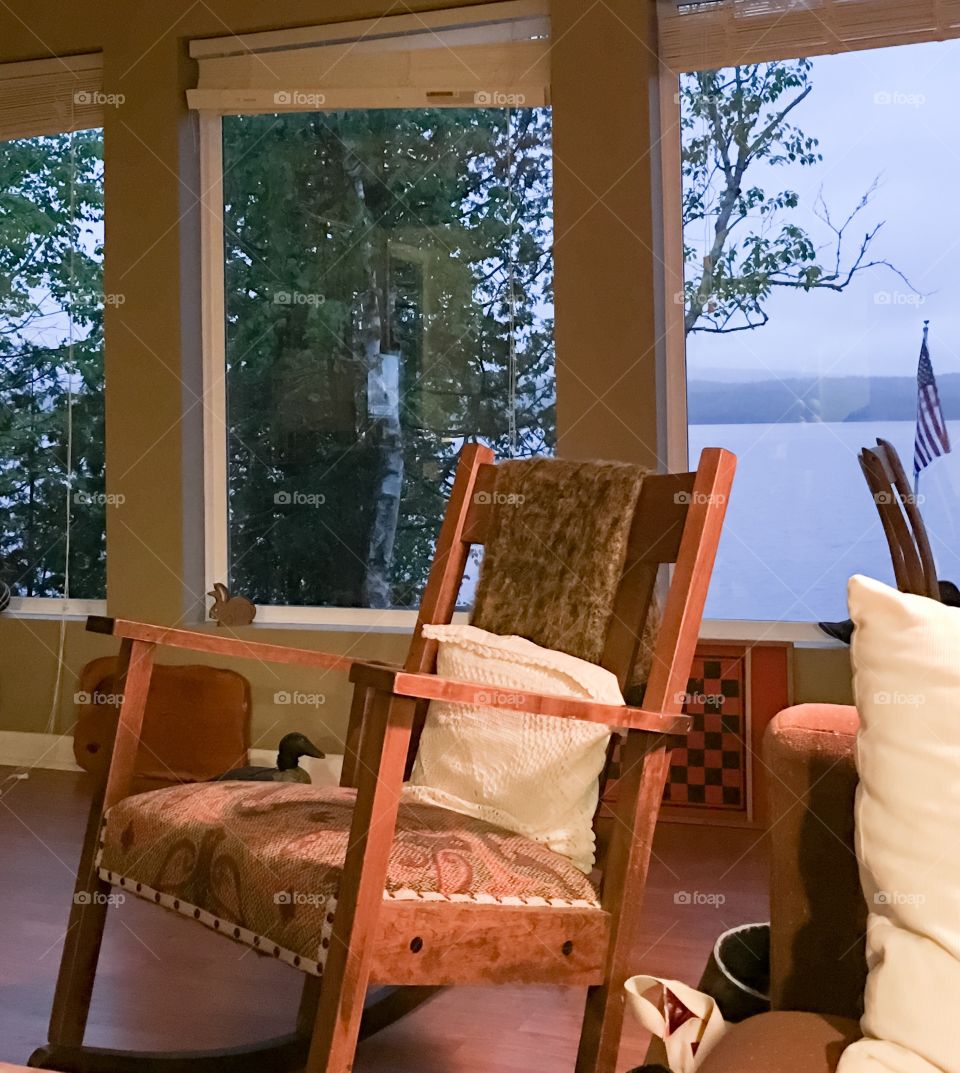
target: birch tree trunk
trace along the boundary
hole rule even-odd
[[[377,226],[384,209],[376,204],[378,191],[368,198],[362,168],[351,154],[345,161],[366,222],[371,229],[364,241],[364,256],[368,287],[361,299],[361,339],[366,376],[366,411],[369,426],[365,435],[376,457],[373,484],[373,501],[367,546],[364,550],[365,568],[361,594],[361,605],[372,608],[386,608],[392,605],[392,588],[390,579],[403,479],[403,461],[399,390],[399,355],[384,350],[384,341],[389,336],[390,302],[386,238]]]
[[[374,483],[374,504],[372,513],[362,596],[364,605],[373,608],[387,608],[393,603],[390,578],[403,478],[402,436],[399,405],[399,354],[385,352],[382,347],[381,322],[377,292],[368,291],[365,297],[365,336],[364,343],[367,372],[367,410],[371,425],[368,433],[377,455],[376,477]]]

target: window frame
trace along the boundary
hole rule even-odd
[[[19,618],[83,620],[92,615],[105,615],[107,610],[107,599],[94,599],[51,597],[25,597],[11,596],[9,604],[3,614],[9,617]]]
[[[10,141],[75,133],[79,131],[104,127],[106,97],[103,92],[102,52],[92,52],[75,55],[0,64],[0,94],[4,98],[0,111],[0,140]],[[106,614],[107,600],[64,597],[29,597],[12,595],[3,615],[10,618],[81,620],[90,615]]]
[[[686,471],[690,466],[688,433],[686,348],[683,327],[683,303],[676,298],[683,293],[685,264],[683,254],[682,187],[679,84],[682,74],[691,69],[689,64],[678,63],[674,68],[664,58],[661,62],[657,88],[660,150],[659,157],[661,244],[662,251],[661,278],[664,301],[664,395],[666,402],[665,424],[668,468],[672,471]],[[786,642],[805,647],[840,648],[841,642],[827,638],[814,622],[754,619],[703,619],[701,639],[715,641]],[[910,44],[936,38],[905,33],[901,38],[852,46],[864,50]],[[770,62],[783,58],[781,49],[774,48],[766,58],[751,56],[749,62]],[[675,0],[660,0],[658,11],[675,6]],[[866,17],[877,4],[868,0],[863,10]]]
[[[201,205],[202,357],[204,521],[204,564],[205,592],[229,577],[229,532],[225,306],[225,275],[223,229],[222,118],[228,112],[202,110],[199,114]],[[256,624],[275,626],[311,626],[337,630],[374,629],[386,632],[409,632],[416,625],[417,611],[406,609],[345,608],[321,605],[257,604]]]
[[[673,472],[687,471],[690,466],[688,433],[686,352],[683,328],[683,303],[676,298],[683,293],[684,279],[681,158],[679,84],[681,73],[662,65],[658,86],[660,134],[660,199],[663,254],[661,268],[664,303],[664,376],[666,407],[665,419],[668,469]],[[783,642],[805,647],[841,648],[841,642],[828,638],[813,622],[755,619],[704,619],[700,633],[702,641]]]
[[[188,91],[188,98],[198,117],[201,206],[201,314],[205,592],[229,577],[228,445],[227,437],[223,160],[223,116],[263,113],[264,108],[252,103],[250,92],[200,89]],[[344,631],[354,630],[407,633],[414,629],[419,612],[412,609],[349,608],[321,605],[257,604],[256,624],[278,627],[310,627]],[[543,0],[510,0],[474,8],[451,9],[422,16],[390,16],[397,22],[434,33],[429,20],[437,19],[436,32],[467,18],[475,29],[508,17],[549,18]],[[397,91],[382,90],[382,104],[368,90],[339,88],[335,90],[336,107],[363,109],[382,107],[486,107],[480,100],[465,100],[460,92],[448,100],[399,101]],[[275,37],[279,47],[296,47],[299,37],[313,44],[344,34],[343,24],[256,35],[241,43],[250,48]],[[549,85],[543,85],[528,94],[529,107],[549,107]],[[203,65],[203,57],[218,54],[215,42],[193,41],[191,52]],[[389,20],[375,19],[347,25],[362,38]],[[270,108],[270,111],[309,112],[309,108]],[[455,613],[454,622],[468,622],[468,613]],[[235,54],[239,47],[233,42],[230,47]]]
[[[661,278],[665,298],[664,349],[665,420],[668,466],[672,471],[689,468],[686,360],[682,305],[673,298],[684,286],[679,79],[683,73],[711,65],[692,61],[699,51],[714,49],[719,36],[727,32],[726,41],[736,41],[741,63],[770,62],[794,57],[791,34],[785,38],[770,34],[771,21],[775,27],[791,9],[791,0],[779,0],[782,10],[777,12],[777,0],[762,12],[752,33],[736,29],[738,14],[735,0],[726,0],[704,9],[706,21],[697,25],[698,14],[690,13],[689,34],[678,34],[677,8],[686,0],[658,0],[660,74],[657,86],[660,142],[659,191],[662,251]],[[892,11],[904,12],[894,0],[860,0],[855,18],[843,24],[824,23],[821,12],[794,13],[812,40],[821,40],[820,31],[827,29],[822,41],[831,45],[805,54],[815,56],[854,50],[865,51],[960,37],[960,21],[947,19],[944,0],[935,0],[927,20],[922,11],[889,26],[883,18]],[[841,642],[828,639],[813,622],[779,620],[704,619],[700,637],[716,641],[790,642],[801,647],[840,648]]]

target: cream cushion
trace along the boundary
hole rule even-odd
[[[861,724],[856,753],[860,781],[856,805],[856,843],[868,913],[867,961],[868,977],[862,1026],[865,1038],[845,1049],[837,1073],[960,1073],[960,610],[920,596],[902,594],[874,580],[856,575],[849,583],[849,606],[855,626],[852,647],[855,696]]]
[[[411,778],[404,792],[406,799],[439,806],[513,831],[566,856],[584,872],[592,870],[595,852],[592,825],[610,732],[605,726],[581,721],[437,701],[431,703]],[[608,670],[564,653],[544,648],[522,637],[496,635],[470,625],[424,626],[424,635],[439,642],[437,673],[442,677],[491,686],[491,693],[517,691],[563,695],[615,705],[625,704],[616,677]]]

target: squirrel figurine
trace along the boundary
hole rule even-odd
[[[214,598],[214,602],[209,611],[210,618],[217,621],[218,626],[238,626],[249,625],[254,619],[256,612],[256,607],[250,600],[243,596],[231,596],[226,586],[221,583],[215,583],[212,591],[206,594]]]

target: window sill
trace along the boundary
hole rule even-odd
[[[12,597],[9,605],[3,613],[4,617],[44,620],[54,620],[83,621],[88,615],[106,615],[106,600],[90,600],[45,598]]]
[[[787,621],[735,620],[705,620],[700,631],[700,640],[721,642],[790,643],[798,647],[811,648],[829,648],[846,649],[847,646],[823,633],[815,623]]]
[[[258,605],[254,626],[289,629],[314,629],[328,631],[347,632],[411,633],[418,619],[416,610],[321,607],[299,607],[268,605]],[[454,623],[467,624],[469,617],[466,612],[457,612],[453,618]]]
[[[383,610],[323,607],[296,607],[272,605],[268,606],[258,605],[254,626],[284,629],[309,629],[338,632],[410,633],[416,624],[417,611],[393,609]],[[701,640],[722,642],[789,643],[802,647],[847,648],[842,643],[825,636],[814,623],[803,622],[740,620],[705,620],[700,635]],[[452,619],[455,624],[466,624],[470,621],[468,612],[457,612]]]

